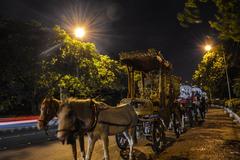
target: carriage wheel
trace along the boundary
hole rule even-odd
[[[116,133],[115,139],[116,137],[116,142],[119,148],[123,150],[124,149],[125,150],[129,144],[128,145],[128,140],[126,138],[123,133],[118,133],[117,135]]]
[[[162,126],[160,121],[160,123],[158,122],[154,122],[153,127],[152,137],[153,145],[152,143],[152,148],[155,153],[159,153],[163,148],[165,141],[165,136],[163,124]]]

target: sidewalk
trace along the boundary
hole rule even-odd
[[[240,126],[232,121],[232,119],[228,117],[228,115],[224,113],[223,109],[210,108],[207,115],[206,120],[201,126],[190,129],[177,140],[172,146],[168,148],[162,153],[158,156],[154,157],[154,159],[165,160],[230,160],[228,159],[235,160],[240,160]]]

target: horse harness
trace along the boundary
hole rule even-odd
[[[98,119],[99,113],[105,110],[109,109],[110,108],[100,109],[98,108],[92,100],[91,99],[90,106],[92,111],[91,120],[89,127],[88,127],[84,129],[84,133],[91,132],[95,129],[97,123],[105,124],[113,126],[125,127],[129,127],[131,123],[131,122],[128,124],[120,124],[104,121],[98,121]],[[77,126],[76,127],[77,129]]]
[[[104,121],[98,121],[98,117],[100,112],[108,109],[109,108],[103,109],[98,109],[98,108],[92,100],[91,98],[90,105],[92,113],[91,115],[91,119],[90,123],[88,127],[84,128],[81,126],[84,126],[84,122],[83,121],[78,119],[76,120],[74,126],[75,124],[75,130],[71,130],[63,129],[55,131],[57,132],[61,132],[63,131],[71,133],[71,135],[78,134],[82,134],[90,132],[92,132],[95,128],[97,124],[97,123],[106,124],[112,126],[125,127],[129,127],[131,125],[131,121],[129,124],[120,124]]]
[[[91,116],[91,120],[89,126],[85,128],[82,126],[84,126],[84,122],[81,120],[77,119],[74,124],[75,128],[75,130],[71,130],[65,129],[57,130],[56,133],[59,132],[66,132],[70,133],[71,136],[77,134],[82,134],[93,131],[97,123],[99,110],[97,108],[93,102],[91,98],[89,106],[90,107],[92,112]]]

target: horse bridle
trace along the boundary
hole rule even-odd
[[[96,125],[98,120],[98,116],[99,112],[96,105],[95,104],[92,100],[91,98],[90,100],[90,105],[92,112],[91,119],[91,123],[90,121],[89,127],[85,128],[84,130],[85,132],[89,132],[93,131]]]
[[[48,107],[44,116],[46,118],[40,119],[38,119],[38,121],[43,123],[45,133],[48,137],[49,134],[48,133],[48,127],[49,129],[48,123],[52,118],[49,117],[49,109]],[[50,106],[53,104],[51,99],[50,104]]]

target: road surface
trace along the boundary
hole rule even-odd
[[[205,122],[197,127],[191,128],[178,139],[175,139],[172,133],[167,133],[168,139],[168,145],[164,151],[158,155],[155,155],[152,151],[150,146],[146,145],[146,142],[141,141],[136,148],[141,152],[148,158],[145,159],[168,160],[235,160],[240,160],[240,127],[236,124],[226,115],[224,113],[222,109],[212,108],[214,109],[209,109]],[[30,144],[25,147],[8,149],[0,152],[0,160],[36,160],[40,159],[49,160],[72,160],[70,146],[61,144],[57,141],[47,141],[47,140],[43,143]],[[109,147],[111,160],[117,160],[121,159],[119,153],[120,151],[116,145],[114,137],[110,137],[110,143]],[[95,146],[92,160],[98,160],[103,158],[102,144],[99,140]],[[17,144],[17,138],[16,141]]]

